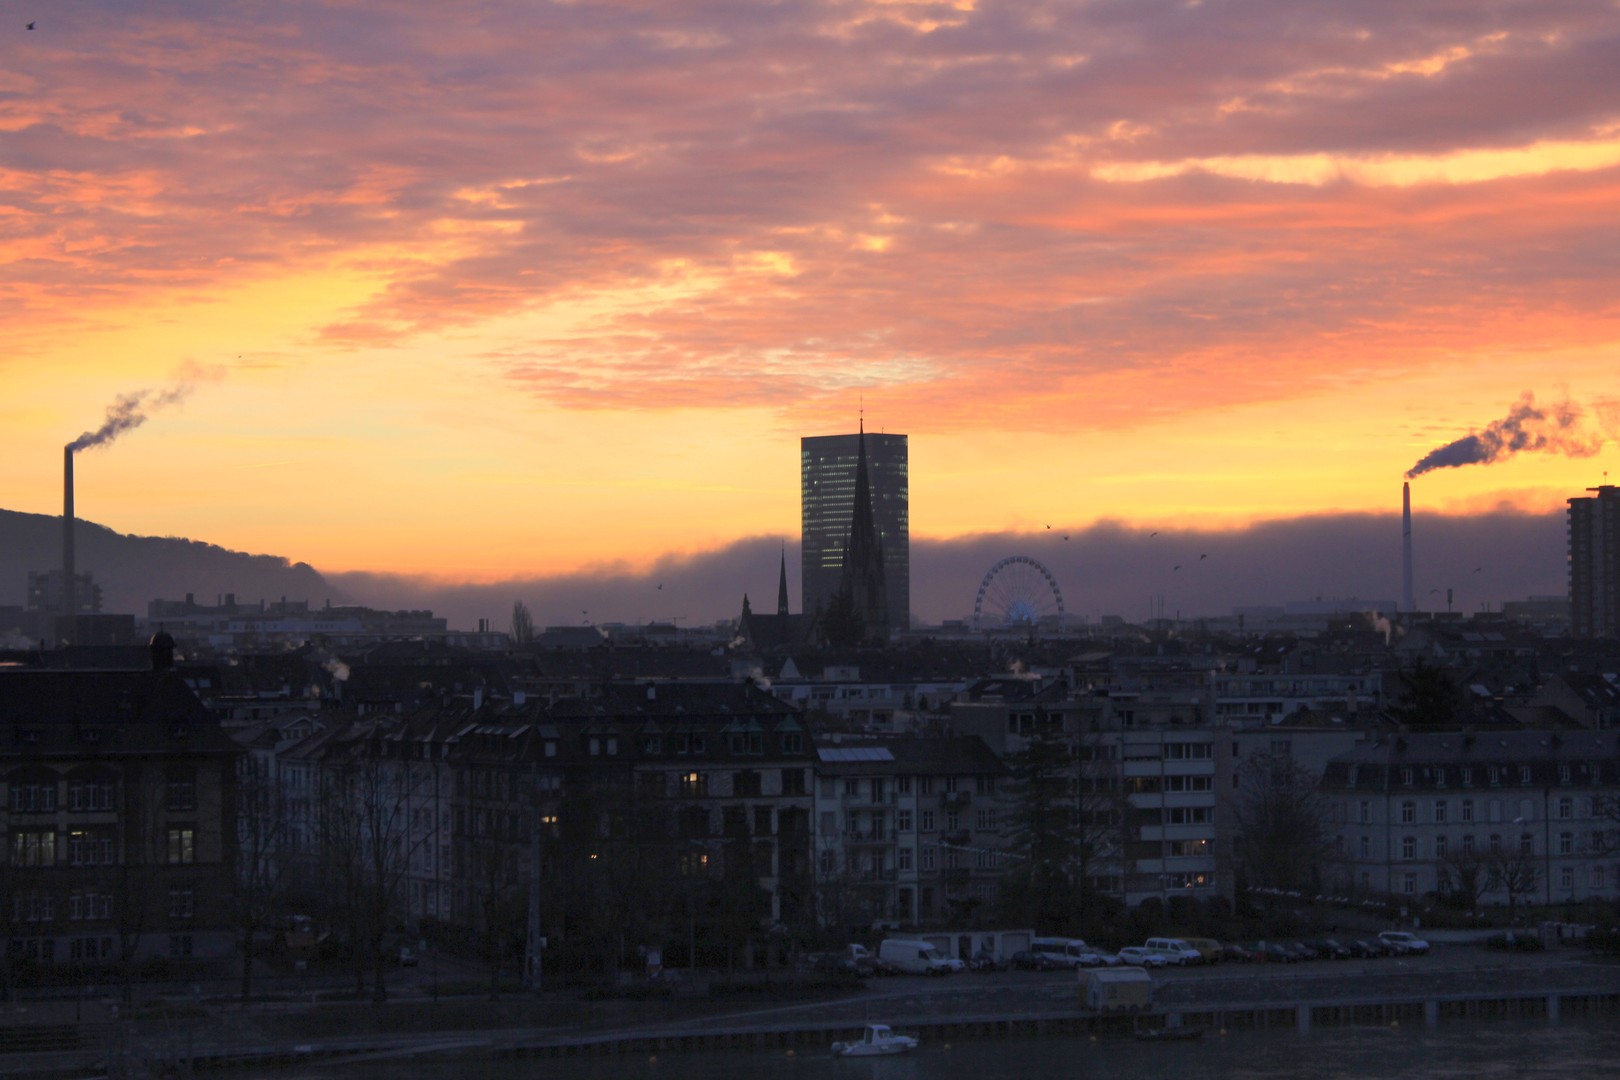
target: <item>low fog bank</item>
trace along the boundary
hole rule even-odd
[[[1226,615],[1239,605],[1275,605],[1298,600],[1355,598],[1372,605],[1400,600],[1401,524],[1389,515],[1342,514],[1263,522],[1237,531],[1161,528],[1156,532],[1105,521],[1081,530],[1050,529],[1033,534],[1000,533],[911,542],[914,615],[925,624],[971,617],[978,587],[992,567],[1007,556],[1027,556],[1045,565],[1061,591],[1068,614],[1095,621],[1104,614],[1139,621],[1160,613],[1173,618]],[[496,629],[508,629],[514,601],[522,600],[540,625],[659,621],[694,627],[737,616],[745,593],[756,611],[776,611],[779,562],[786,551],[790,608],[799,611],[798,546],[790,538],[763,536],[744,539],[711,552],[662,558],[645,574],[612,567],[547,578],[518,579],[483,585],[450,585],[397,576],[359,573],[326,573],[326,579],[361,603],[380,608],[430,608],[461,630],[488,618]],[[1565,515],[1500,512],[1462,517],[1414,516],[1414,593],[1419,609],[1446,610],[1446,589],[1452,589],[1452,610],[1469,612],[1534,595],[1564,595],[1567,591]]]

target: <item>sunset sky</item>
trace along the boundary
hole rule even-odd
[[[832,2],[95,3],[6,4],[0,36],[0,507],[60,514],[61,451],[123,394],[148,391],[149,421],[78,459],[79,514],[125,533],[180,536],[307,561],[324,571],[382,570],[456,582],[646,569],[659,558],[799,531],[798,438],[868,427],[911,437],[911,530],[919,542],[1119,522],[1222,528],[1334,512],[1398,512],[1402,475],[1429,452],[1501,421],[1531,393],[1565,447],[1425,473],[1413,481],[1413,503],[1434,514],[1553,510],[1615,469],[1620,366],[1620,7],[1613,2],[1382,2]]]

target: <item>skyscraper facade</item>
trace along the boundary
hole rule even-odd
[[[801,610],[810,616],[823,607],[840,586],[844,555],[854,521],[857,472],[862,436],[858,434],[804,437],[801,442]],[[897,629],[910,626],[909,574],[908,447],[907,435],[864,434],[866,461],[873,519],[882,548],[889,624]]]
[[[1576,637],[1613,637],[1620,633],[1620,487],[1604,485],[1590,490],[1594,495],[1568,499],[1568,548],[1572,630]]]

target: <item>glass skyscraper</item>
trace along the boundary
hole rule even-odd
[[[801,441],[801,611],[812,616],[839,588],[843,555],[853,517],[860,434],[803,437]],[[909,575],[908,452],[907,435],[866,433],[864,439],[874,518],[882,546],[890,625],[901,630],[910,626]]]

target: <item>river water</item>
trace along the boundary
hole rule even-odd
[[[1430,1029],[1419,1026],[1318,1028],[1304,1035],[1290,1031],[1246,1031],[1182,1042],[1147,1044],[1125,1039],[1050,1038],[982,1040],[926,1044],[911,1054],[879,1059],[839,1059],[807,1050],[686,1053],[577,1059],[336,1061],[328,1065],[251,1074],[281,1080],[401,1080],[642,1080],[945,1080],[1190,1080],[1202,1077],[1272,1080],[1291,1078],[1426,1078],[1480,1080],[1515,1077],[1601,1077],[1620,1073],[1620,1025],[1610,1016],[1552,1024],[1544,1022],[1449,1023]]]

